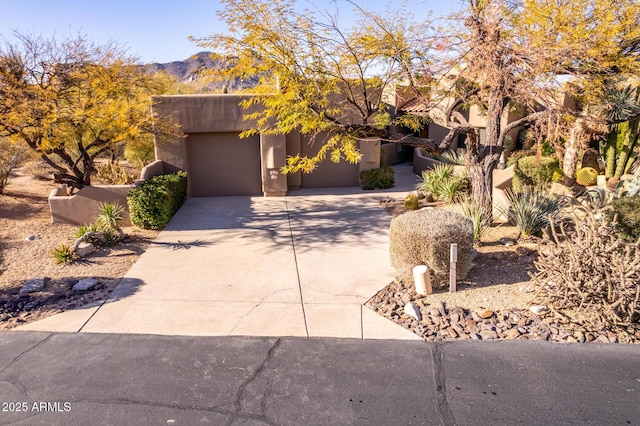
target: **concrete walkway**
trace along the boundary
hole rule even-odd
[[[396,187],[391,191],[363,191],[358,188],[340,188],[294,191],[287,197],[270,198],[241,196],[233,197],[190,198],[130,270],[106,303],[66,312],[16,329],[44,331],[219,336],[235,335],[357,338],[362,339],[420,339],[415,335],[362,306],[370,297],[394,279],[388,255],[388,229],[390,217],[379,205],[379,201],[389,196],[400,197],[414,188],[415,180],[410,164],[396,165]]]

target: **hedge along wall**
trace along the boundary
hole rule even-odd
[[[155,176],[130,190],[127,198],[130,212],[131,223],[145,229],[160,229],[167,225],[173,216],[185,201],[187,192],[187,174],[181,171],[174,174],[168,174]]]

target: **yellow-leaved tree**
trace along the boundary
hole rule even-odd
[[[89,41],[83,35],[59,41],[53,38],[17,34],[14,43],[6,42],[0,49],[0,135],[25,143],[40,156],[43,161],[56,170],[54,174],[56,181],[78,189],[90,184],[96,156],[126,143],[149,137],[151,133],[177,134],[180,130],[169,120],[150,116],[151,95],[165,93],[169,80],[144,73],[143,69],[116,44],[99,45]]]
[[[310,136],[312,141],[320,134],[331,134],[316,155],[311,157],[297,156],[289,157],[284,172],[311,172],[321,160],[359,162],[361,155],[358,148],[358,140],[373,138],[422,146],[430,150],[435,148],[433,141],[392,132],[392,125],[401,125],[415,130],[425,122],[423,118],[409,115],[393,117],[384,98],[399,81],[413,77],[418,61],[422,63],[430,44],[425,27],[409,24],[403,9],[389,14],[384,18],[371,14],[348,1],[345,5],[353,8],[357,20],[344,28],[340,23],[340,14],[337,8],[331,12],[318,9],[297,10],[293,0],[222,0],[219,15],[230,30],[196,40],[198,45],[211,49],[215,54],[231,63],[231,68],[216,72],[219,78],[257,79],[260,83],[249,92],[255,95],[244,101],[243,106],[261,105],[259,109],[245,118],[256,120],[256,127],[242,134],[285,134],[295,130]]]

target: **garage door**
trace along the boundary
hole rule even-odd
[[[192,197],[234,195],[255,195],[262,194],[260,152],[260,143],[258,135],[248,138],[240,139],[237,133],[229,132],[225,133],[198,133],[189,135],[186,142],[188,159],[188,172]]]
[[[312,173],[302,174],[302,188],[323,187],[335,187],[358,186],[359,182],[359,169],[358,164],[352,164],[343,159],[338,163],[333,163],[327,158],[319,164]],[[301,139],[301,154],[311,157],[316,155],[321,147],[327,140],[329,136],[317,137],[312,146],[308,137],[304,136]]]

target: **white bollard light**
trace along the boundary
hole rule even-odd
[[[429,271],[427,266],[423,265],[418,265],[413,268],[414,281],[417,294],[423,295],[432,294],[432,289],[430,275]]]

